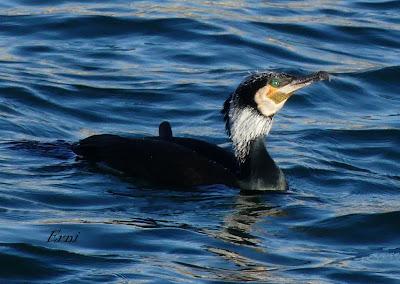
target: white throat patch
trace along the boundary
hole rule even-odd
[[[270,85],[268,85],[258,90],[254,98],[255,101],[257,105],[258,110],[264,115],[266,116],[270,116],[278,112],[283,106],[286,103],[287,99],[277,103],[275,101],[268,97],[268,93],[270,89]]]
[[[261,114],[255,110],[249,107],[243,108],[238,107],[233,99],[231,102],[229,111],[230,131],[230,137],[232,141],[235,152],[235,156],[241,163],[245,161],[246,156],[249,154],[251,141],[258,137],[263,136],[268,134],[271,128],[273,119],[271,117],[267,117]]]

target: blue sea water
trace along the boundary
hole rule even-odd
[[[400,1],[309,1],[262,1],[246,0],[196,1],[154,1],[2,0],[0,7],[0,283],[53,283],[400,283]],[[67,145],[95,133],[112,133],[133,136],[156,135],[159,122],[170,120],[175,135],[202,139],[230,148],[219,111],[224,100],[250,71],[279,70],[302,73],[324,70],[332,74],[331,79],[302,90],[292,97],[278,115],[266,143],[271,154],[287,176],[290,188],[286,194],[242,195],[238,189],[218,185],[186,190],[145,187],[109,174],[97,171],[76,160]],[[48,242],[52,233],[74,236],[75,242]]]

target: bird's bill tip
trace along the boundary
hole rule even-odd
[[[319,71],[306,76],[297,77],[292,81],[288,84],[278,89],[277,91],[284,94],[292,94],[296,91],[312,84],[313,83],[329,79],[329,75],[327,72],[323,71]]]

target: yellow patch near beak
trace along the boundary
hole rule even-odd
[[[267,97],[273,101],[277,104],[278,104],[288,99],[292,94],[293,93],[284,93],[280,91],[279,90],[279,89],[272,86],[267,86],[269,87],[267,95]]]
[[[290,95],[286,95],[278,90],[278,89],[273,87],[269,85],[265,86],[256,92],[254,99],[256,103],[257,109],[265,116],[270,116],[274,114],[281,109],[284,104],[286,100]]]

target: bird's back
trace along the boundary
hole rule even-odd
[[[217,146],[200,140],[185,138],[178,138],[172,137],[172,132],[168,129],[168,125],[163,125],[162,130],[160,125],[160,137],[136,138],[129,138],[106,134],[100,135],[95,135],[82,140],[73,146],[73,151],[86,160],[96,163],[104,163],[109,167],[123,173],[124,175],[146,179],[157,184],[176,186],[190,186],[210,184],[224,184],[230,186],[237,186],[237,183],[234,170],[235,164],[232,154]]]

